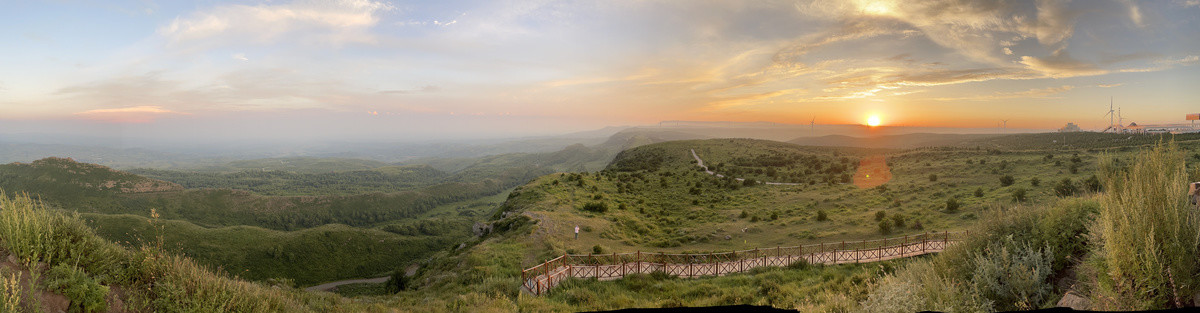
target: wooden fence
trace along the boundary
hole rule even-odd
[[[762,266],[785,266],[798,262],[833,264],[872,262],[920,255],[942,251],[949,245],[964,239],[967,232],[934,232],[924,234],[872,240],[814,244],[808,245],[697,254],[646,253],[642,252],[580,255],[566,254],[522,271],[523,289],[535,295],[543,295],[567,277],[590,278],[605,280],[618,279],[630,274],[660,271],[672,276],[683,277],[719,276],[731,273],[738,273]]]

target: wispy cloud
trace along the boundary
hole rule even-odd
[[[144,123],[151,122],[157,118],[169,114],[189,114],[165,109],[160,106],[148,106],[139,106],[104,109],[96,109],[73,113],[76,115],[88,119],[108,122],[121,123]]]
[[[1063,86],[1040,88],[1014,92],[999,92],[988,95],[983,95],[963,97],[953,97],[931,98],[927,100],[942,101],[987,101],[1005,99],[1016,99],[1020,98],[1043,99],[1051,98],[1050,96],[1066,92],[1076,88],[1068,84]]]
[[[366,31],[379,22],[381,13],[394,9],[389,3],[365,0],[314,1],[310,0],[282,4],[236,5],[223,5],[176,18],[169,24],[158,29],[158,33],[174,44],[198,41],[238,42],[249,40],[261,43],[267,43],[282,40],[316,43],[328,43],[341,44],[351,42],[375,42],[375,37]]]

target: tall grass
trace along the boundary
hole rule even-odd
[[[22,260],[36,277],[41,268],[66,269],[64,273],[49,272],[49,279],[65,280],[64,283],[49,282],[53,290],[63,292],[70,297],[77,282],[87,282],[93,286],[79,294],[96,300],[95,291],[106,293],[108,287],[119,286],[124,290],[126,307],[136,311],[159,312],[337,312],[384,311],[379,307],[352,304],[334,295],[307,293],[299,290],[271,288],[263,285],[230,278],[224,274],[198,265],[188,258],[167,254],[156,244],[145,245],[135,250],[127,250],[113,243],[101,239],[76,216],[45,208],[41,203],[21,194],[11,198],[0,192],[0,249],[9,251]],[[6,294],[0,302],[0,307],[12,306],[8,291],[20,288],[11,285],[9,277],[2,277],[0,283]],[[92,308],[103,307],[93,302]]]
[[[1101,205],[1096,198],[1065,198],[1051,205],[996,207],[986,211],[979,224],[970,231],[972,236],[931,258],[914,261],[894,274],[882,278],[878,286],[860,305],[863,312],[909,312],[927,310],[950,312],[988,312],[998,310],[1026,310],[1046,306],[1055,293],[1052,283],[1061,276],[1065,268],[1076,262],[1088,251],[1086,237],[1088,226]]]
[[[1123,167],[1111,158],[1103,158],[1100,167],[1108,191],[1104,198],[1098,229],[1103,240],[1104,276],[1100,288],[1108,300],[1107,304],[1119,309],[1145,309],[1183,306],[1185,301],[1198,290],[1200,271],[1200,212],[1190,205],[1186,196],[1187,174],[1184,155],[1174,143],[1160,144],[1140,152],[1129,166]]]

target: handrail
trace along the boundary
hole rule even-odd
[[[962,240],[969,234],[965,232],[935,232],[898,237],[848,242],[826,243],[792,246],[705,253],[647,253],[640,251],[629,253],[591,254],[565,254],[521,271],[523,289],[535,295],[543,295],[567,277],[606,279],[616,279],[635,273],[648,273],[660,271],[672,276],[685,277],[718,276],[730,273],[743,272],[762,266],[785,266],[798,262],[833,264],[870,262],[921,255],[941,251],[951,244]]]

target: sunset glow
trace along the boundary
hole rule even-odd
[[[91,5],[69,1],[7,2],[0,9],[0,42],[11,50],[0,63],[0,132],[71,131],[80,121],[116,125],[136,124],[150,134],[226,132],[242,137],[274,132],[289,136],[297,130],[385,137],[443,133],[446,128],[500,135],[529,135],[593,129],[615,125],[648,125],[675,120],[864,125],[863,111],[887,112],[885,126],[992,128],[1003,119],[1007,128],[1053,130],[1073,121],[1085,129],[1103,130],[1110,122],[1103,116],[1111,96],[1127,123],[1176,123],[1195,110],[1196,89],[1188,87],[1200,73],[1200,2],[1191,1],[1030,1],[969,3],[947,0],[905,2],[885,0],[723,1],[584,1],[580,2],[307,0],[175,2],[120,0]]]
[[[877,115],[873,115],[869,117],[868,116],[867,122],[866,122],[868,126],[872,126],[873,127],[882,125],[881,124],[881,120],[879,116]]]

